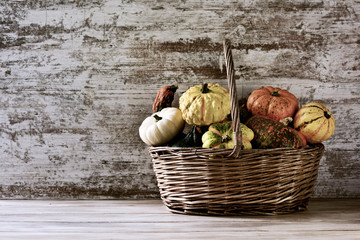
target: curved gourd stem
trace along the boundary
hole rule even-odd
[[[226,63],[227,76],[228,82],[228,87],[230,95],[231,111],[233,134],[234,149],[229,155],[229,157],[238,158],[242,149],[242,134],[240,125],[240,121],[239,106],[236,87],[236,83],[234,77],[234,67],[231,49],[231,42],[228,40],[224,40],[224,51]]]

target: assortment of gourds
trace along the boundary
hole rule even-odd
[[[191,147],[233,149],[233,131],[230,113],[231,109],[229,92],[218,84],[205,83],[191,87],[180,96],[179,103],[179,108],[171,107],[177,86],[166,86],[160,89],[153,105],[153,114],[143,121],[139,129],[139,134],[141,138],[147,145],[156,146]],[[299,148],[312,144],[323,142],[333,135],[335,128],[335,119],[332,113],[321,103],[309,103],[300,108],[297,98],[287,90],[269,86],[255,89],[243,104],[239,104],[241,116],[246,116],[246,121],[240,124],[242,135],[243,149],[288,147]],[[185,135],[183,131],[186,124],[191,125],[191,130]]]

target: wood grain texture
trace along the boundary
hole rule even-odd
[[[207,217],[173,214],[169,212],[159,200],[105,201],[72,201],[4,200],[0,201],[0,231],[2,238],[9,240],[31,239],[87,239],[91,240],[124,239],[147,239],[151,240],[174,239],[217,239],[275,239],[279,240],[292,239],[333,240],[337,239],[350,240],[358,240],[360,233],[360,200],[312,200],[307,211],[284,215],[272,216]]]
[[[226,79],[222,49],[222,42],[225,37],[232,41],[238,89],[238,93],[246,96],[257,87],[271,85],[287,89],[300,98],[301,105],[313,101],[324,103],[336,117],[336,128],[334,136],[325,143],[326,151],[321,161],[318,181],[315,190],[314,197],[353,198],[360,197],[359,119],[360,73],[360,3],[354,0],[336,1],[224,1],[216,0],[210,1],[84,0],[80,1],[66,0],[6,0],[0,2],[0,184],[1,198],[150,198],[159,197],[150,157],[138,134],[138,128],[144,118],[151,113],[151,107],[157,91],[163,86],[177,83],[179,87],[175,100],[190,86],[203,82],[220,83],[226,87]]]

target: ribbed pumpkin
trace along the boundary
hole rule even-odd
[[[233,138],[233,130],[231,121],[220,123],[216,123],[209,126],[209,130],[203,134],[202,139],[203,144],[203,148],[211,148],[230,149],[234,149]],[[254,137],[253,131],[244,124],[241,123],[240,128],[241,126],[242,138],[242,144],[245,149],[252,149],[251,141]]]
[[[179,107],[182,112],[183,119],[190,125],[204,126],[223,121],[227,116],[230,112],[231,107],[230,104],[230,96],[227,90],[218,84],[205,83],[201,85],[197,85],[190,88],[180,97],[179,102]]]
[[[255,135],[253,141],[254,145],[258,148],[270,148],[285,147],[298,148],[306,146],[306,140],[304,136],[299,132],[292,128],[270,118],[266,116],[259,115],[255,115],[248,120],[245,124],[251,129],[252,129]]]
[[[178,133],[179,133],[183,130],[185,123],[181,115],[181,111],[174,107],[169,107],[161,110],[161,111],[154,113],[148,117],[144,120],[139,128],[139,133],[140,137],[147,145],[156,146],[162,145],[167,143],[176,137]]]
[[[333,135],[335,128],[335,119],[331,112],[322,104],[318,103],[309,103],[299,109],[295,116],[294,121],[294,127],[304,135],[309,143],[319,143],[324,141],[328,139]]]
[[[247,104],[247,109],[254,115],[262,115],[267,116],[276,121],[278,121],[287,117],[293,117],[298,109],[298,99],[292,94],[286,90],[269,86],[266,87],[258,88],[251,93],[248,99]]]

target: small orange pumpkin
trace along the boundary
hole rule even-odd
[[[309,143],[319,143],[324,141],[328,139],[333,135],[335,128],[335,119],[331,112],[322,104],[318,103],[309,103],[299,109],[295,116],[294,121],[294,128],[301,132]]]
[[[247,107],[250,112],[254,115],[262,115],[267,116],[276,121],[278,121],[285,118],[294,116],[294,115],[298,109],[298,99],[292,94],[286,90],[269,86],[266,87],[258,88],[251,93],[248,99],[247,103]]]

